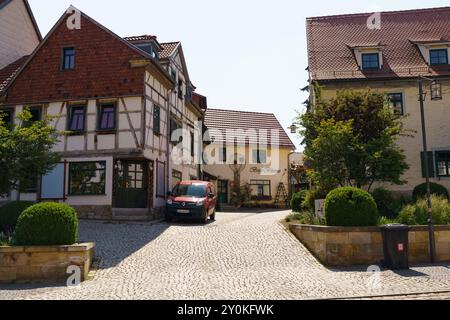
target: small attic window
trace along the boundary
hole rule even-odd
[[[362,59],[362,69],[365,70],[376,70],[380,69],[380,64],[379,53],[364,53],[361,55]]]
[[[152,44],[148,43],[139,43],[141,44],[136,44],[137,47],[151,56],[152,58],[157,59],[158,57],[157,52],[154,48]]]
[[[447,49],[432,49],[428,52],[430,52],[430,65],[448,65],[448,53]]]
[[[68,48],[63,48],[63,54],[62,69],[65,70],[73,70],[75,67],[75,48],[71,47],[66,47]]]

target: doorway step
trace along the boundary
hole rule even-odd
[[[153,214],[149,213],[149,209],[147,208],[140,209],[132,208],[128,209],[122,208],[113,208],[112,220],[121,221],[150,221],[155,220]]]

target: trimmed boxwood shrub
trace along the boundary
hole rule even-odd
[[[340,226],[344,227],[349,226],[377,226],[379,219],[379,215],[376,204],[371,194],[361,189],[350,187],[346,187],[336,189],[330,192],[326,198],[324,207],[327,223],[330,226]]]
[[[301,191],[293,194],[291,201],[291,207],[293,212],[301,212],[303,208],[303,203],[305,199],[307,194],[307,190],[303,190]]]
[[[20,216],[17,224],[14,242],[15,245],[71,245],[77,242],[78,234],[78,221],[76,213],[74,209],[64,204],[56,203],[40,203],[26,209]]]
[[[431,194],[443,197],[450,199],[449,194],[447,188],[439,184],[435,183],[430,183]],[[413,192],[413,201],[416,202],[421,198],[426,198],[427,191],[426,186],[426,182],[415,187],[414,191]]]
[[[21,201],[15,201],[4,205],[4,206],[0,207],[0,232],[6,232],[8,233],[14,230],[16,226],[19,217],[23,211],[34,204],[33,202]]]

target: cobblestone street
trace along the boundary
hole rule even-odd
[[[94,278],[75,288],[39,285],[5,285],[0,287],[0,299],[300,299],[365,297],[374,295],[419,293],[450,290],[450,265],[428,266],[417,266],[408,271],[395,272],[383,271],[378,276],[369,274],[362,268],[331,270],[324,267],[292,236],[278,223],[288,212],[267,212],[263,213],[219,213],[216,221],[205,226],[181,223],[135,224],[117,224],[84,221],[80,222],[80,241],[93,241],[97,242],[96,255],[102,259]],[[448,298],[450,294],[441,296]]]

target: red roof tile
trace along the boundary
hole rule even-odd
[[[0,93],[2,92],[4,88],[8,85],[13,78],[25,63],[27,60],[29,56],[24,56],[4,68],[0,70]]]
[[[271,145],[271,130],[278,131],[279,137],[279,145],[285,147],[295,149],[295,146],[286,133],[274,114],[268,113],[249,112],[217,109],[207,109],[205,116],[205,126],[211,130],[220,130],[224,136],[227,129],[236,130],[240,129],[245,131],[254,129],[257,133],[261,130],[267,130],[267,143]]]
[[[309,18],[307,20],[308,54],[310,72],[313,80],[359,79],[386,78],[402,78],[415,77],[419,75],[450,75],[450,66],[440,67],[429,67],[422,56],[414,42],[419,41],[431,42],[437,40],[441,41],[450,39],[450,7],[403,11],[381,13],[381,30],[370,30],[367,26],[367,21],[372,13]],[[366,72],[360,72],[351,46],[373,46],[382,45],[383,65],[381,70]]]
[[[181,42],[170,42],[168,43],[161,43],[162,50],[160,53],[160,58],[162,59],[166,59],[170,57],[173,53],[180,43]]]

